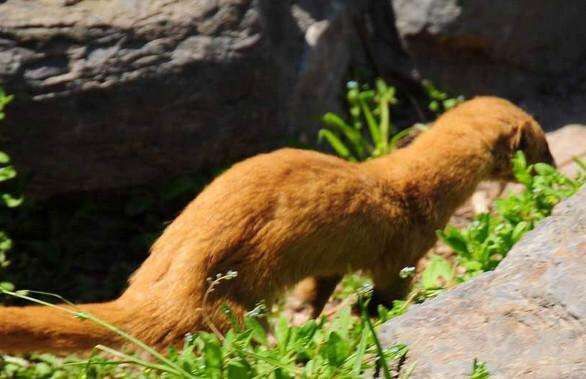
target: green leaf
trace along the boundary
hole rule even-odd
[[[11,194],[5,193],[1,195],[1,197],[3,201],[8,208],[14,208],[20,206],[24,200],[24,196],[16,197],[12,196]]]
[[[543,163],[536,163],[534,166],[535,171],[540,175],[546,176],[553,175],[558,175],[558,174],[557,170],[553,167],[547,164]]]
[[[332,113],[327,113],[323,116],[322,120],[325,124],[330,126],[334,128],[345,137],[349,140],[352,145],[358,156],[364,156],[368,147],[366,142],[362,135],[359,131],[352,127],[347,124],[343,119],[336,115]]]
[[[314,321],[316,320],[311,319],[304,323],[298,330],[298,338],[306,341],[309,342],[313,337],[318,329],[318,324]]]
[[[352,369],[352,373],[355,377],[359,377],[362,371],[363,362],[367,346],[367,341],[369,332],[367,328],[363,328],[361,334],[360,341],[356,349],[356,352],[354,357],[354,361]]]
[[[6,164],[10,162],[10,158],[9,155],[2,151],[0,151],[0,164]]]
[[[339,333],[342,338],[348,338],[348,332],[351,328],[352,323],[353,325],[354,319],[352,316],[350,307],[345,307],[347,308],[343,308],[339,311],[331,322],[331,328]]]
[[[0,115],[3,116],[5,115],[2,112],[2,111],[6,105],[10,103],[13,99],[13,96],[11,95],[6,95],[4,91],[0,88]]]
[[[278,368],[274,370],[274,378],[277,379],[292,379],[292,377],[285,372],[282,368]]]
[[[245,317],[244,322],[247,329],[252,330],[252,338],[258,343],[262,345],[266,345],[268,343],[268,339],[265,328],[259,323],[259,321],[254,318],[250,317]]]
[[[380,95],[382,95],[386,94],[388,90],[388,86],[386,85],[385,81],[380,78],[377,78],[375,82],[376,87],[377,91]]]
[[[470,252],[467,245],[466,240],[460,231],[455,228],[451,227],[447,227],[445,231],[437,231],[437,235],[449,246],[456,252],[464,256],[469,256]]]
[[[409,306],[409,302],[408,302],[404,300],[393,300],[391,309],[388,313],[386,317],[389,319],[399,316],[405,313]]]
[[[517,224],[514,228],[512,232],[512,242],[515,243],[520,240],[521,237],[530,229],[530,225],[529,223],[525,221],[521,221],[521,222]]]
[[[394,90],[389,89],[384,81],[379,78],[376,82],[377,91],[379,107],[378,111],[380,119],[379,130],[380,140],[377,146],[381,151],[387,152],[387,148],[389,141],[389,137],[392,132],[390,121],[390,115],[389,108],[394,95]]]
[[[12,247],[12,241],[6,234],[6,233],[0,231],[0,251],[7,251],[11,249]]]
[[[341,132],[346,133],[356,133],[358,132],[349,125],[340,117],[332,112],[328,112],[322,117],[322,121],[327,125],[335,127]]]
[[[223,355],[220,342],[218,340],[214,335],[208,334],[199,335],[204,343],[203,351],[205,364],[207,369],[210,370],[210,373],[215,372],[221,373],[223,365]]]
[[[430,262],[422,274],[421,283],[424,289],[444,288],[448,284],[452,282],[454,277],[454,270],[448,261],[441,257],[436,255],[431,255]]]
[[[477,215],[475,220],[471,224],[469,228],[470,232],[469,234],[476,243],[482,243],[488,238],[490,229],[490,215],[486,213]]]
[[[473,379],[488,379],[490,378],[490,374],[487,368],[485,363],[480,361],[474,358],[472,372],[470,378]]]
[[[389,141],[389,136],[392,131],[390,123],[389,105],[387,101],[382,100],[379,105],[380,120],[379,131],[380,138],[379,145],[379,149],[385,152],[387,152]]]
[[[325,138],[340,157],[344,158],[348,160],[357,160],[352,155],[350,151],[340,139],[332,131],[325,129],[321,129],[318,134],[318,142]]]
[[[227,379],[247,379],[252,377],[252,374],[246,365],[245,365],[240,362],[230,362],[227,366]]]
[[[391,138],[390,145],[390,151],[391,151],[395,150],[397,145],[399,141],[408,136],[409,136],[413,129],[413,126],[409,128],[405,129],[397,133]]]
[[[434,112],[439,112],[440,108],[439,106],[439,102],[434,100],[429,103],[429,109]]]
[[[4,167],[0,167],[0,182],[6,181],[11,179],[15,177],[16,176],[16,172],[13,166],[8,166]]]
[[[455,107],[457,105],[464,101],[464,97],[460,96],[456,97],[458,98],[451,98],[444,100],[443,104],[446,111],[451,109]]]
[[[512,161],[513,168],[513,172],[517,180],[528,188],[532,186],[533,179],[530,172],[531,168],[527,164],[525,157],[522,151],[517,151]]]
[[[346,341],[336,332],[331,332],[322,351],[323,356],[325,357],[332,366],[337,367],[341,365],[350,354],[350,347]]]
[[[381,135],[378,124],[372,113],[366,100],[360,97],[360,103],[362,111],[367,122],[367,124],[370,134],[375,146],[380,146],[381,142]]]
[[[289,339],[291,335],[291,329],[288,324],[287,320],[284,315],[281,315],[278,320],[275,326],[274,331],[275,337],[277,341],[277,344],[281,352],[284,353],[287,349],[289,343]]]
[[[13,292],[15,289],[14,285],[12,283],[6,282],[0,282],[0,290],[8,291]]]

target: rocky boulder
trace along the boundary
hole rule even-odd
[[[562,6],[543,0],[500,0],[488,3],[480,0],[303,0],[283,1],[261,0],[0,0],[0,85],[16,96],[3,125],[1,137],[21,172],[30,177],[29,194],[46,197],[57,193],[125,187],[175,175],[225,165],[294,140],[315,144],[320,115],[328,111],[340,112],[344,104],[344,82],[358,73],[370,77],[381,76],[403,95],[402,108],[393,108],[393,121],[430,121],[426,98],[417,79],[426,77],[451,94],[493,94],[510,98],[537,115],[546,128],[553,129],[565,124],[586,122],[586,67],[581,63],[586,52],[585,2],[569,0]]]
[[[474,359],[485,362],[492,378],[585,378],[586,372],[586,189],[582,189],[579,193],[557,206],[552,216],[544,220],[536,229],[529,233],[517,244],[494,272],[489,272],[434,299],[413,307],[404,315],[390,321],[381,328],[380,337],[386,346],[404,342],[409,348],[407,358],[399,368],[404,370],[415,364],[411,378],[462,378],[469,377]]]
[[[339,111],[341,94],[352,55],[357,51],[353,17],[363,9],[364,1],[325,1],[179,0],[37,1],[12,0],[0,2],[0,85],[15,96],[2,130],[6,147],[13,156],[20,170],[31,177],[30,192],[42,196],[71,191],[104,189],[127,186],[203,168],[217,167],[282,144],[290,136],[303,134],[303,127],[312,130],[305,139],[315,142],[318,117],[327,111]]]
[[[548,143],[553,156],[554,156],[559,170],[571,177],[575,176],[577,172],[577,165],[575,161],[576,158],[582,159],[586,159],[586,125],[575,124],[571,124],[547,134]]]
[[[579,0],[570,0],[559,3],[543,0],[498,0],[489,2],[481,0],[392,0],[396,25],[402,43],[419,75],[430,79],[441,88],[468,96],[479,94],[493,94],[509,98],[524,105],[548,127],[553,128],[572,122],[585,122],[586,111],[583,105],[586,101],[586,67],[583,63],[586,52],[586,25],[583,21],[586,10],[586,2]]]

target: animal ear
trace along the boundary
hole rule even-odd
[[[528,148],[529,131],[531,127],[530,122],[526,121],[518,124],[513,128],[513,131],[511,141],[511,149],[513,152],[519,150],[524,151]]]

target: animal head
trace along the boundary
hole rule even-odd
[[[514,155],[518,150],[523,152],[529,164],[544,163],[555,166],[555,162],[549,148],[545,134],[540,126],[532,117],[516,106],[507,101],[506,108],[507,106],[510,118],[502,118],[502,132],[494,148],[495,161],[494,170],[492,175],[493,179],[507,180],[510,181],[514,180],[511,161]]]
[[[522,151],[530,164],[539,163],[544,163],[555,166],[555,162],[549,148],[545,134],[537,122],[531,120],[526,122],[519,127],[515,129],[514,137],[511,142],[513,151]]]
[[[464,102],[444,114],[436,121],[434,128],[441,130],[448,130],[457,138],[470,138],[475,139],[479,137],[486,143],[492,155],[492,164],[487,179],[512,181],[514,178],[511,161],[517,150],[523,151],[529,164],[541,162],[554,165],[554,161],[549,149],[545,135],[538,123],[528,114],[520,108],[507,100],[496,97],[482,96]],[[434,139],[430,135],[429,139]]]

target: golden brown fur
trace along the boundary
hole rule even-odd
[[[387,302],[402,295],[406,285],[397,274],[402,267],[414,265],[436,241],[435,230],[443,228],[452,214],[472,193],[480,181],[487,179],[511,179],[510,159],[515,150],[522,148],[531,162],[552,161],[543,132],[531,117],[511,103],[498,98],[482,97],[466,102],[440,117],[431,129],[420,136],[409,146],[384,157],[357,164],[317,152],[286,149],[256,156],[239,163],[212,182],[173,222],[154,245],[149,257],[131,278],[129,287],[119,299],[109,303],[79,306],[84,309],[114,323],[150,344],[160,347],[180,342],[185,333],[206,328],[201,309],[208,278],[232,270],[239,272],[236,279],[222,283],[211,295],[204,311],[221,331],[230,327],[221,312],[221,305],[227,303],[239,317],[261,300],[270,302],[287,288],[308,277],[313,278],[305,292],[318,314],[341,276],[350,270],[362,270],[371,274],[375,284],[375,299]],[[42,307],[0,308],[0,352],[87,349],[97,343],[116,345],[122,343],[116,336],[86,321],[79,321],[64,313]]]

